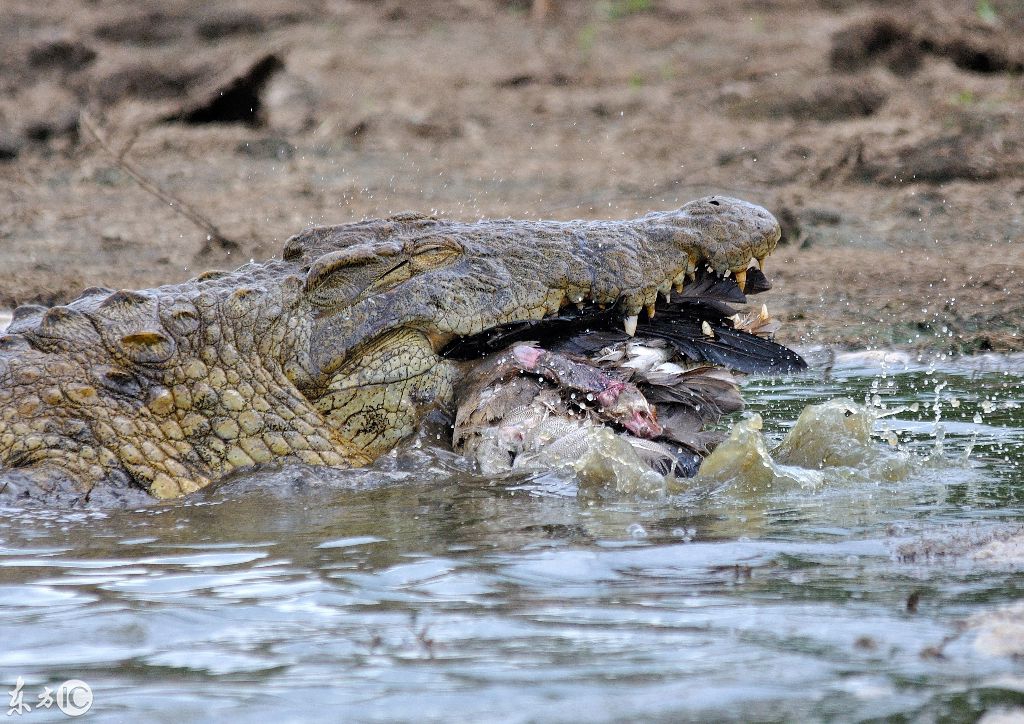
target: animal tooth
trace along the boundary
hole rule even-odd
[[[560,309],[565,305],[567,300],[564,292],[555,296],[549,296],[547,300],[545,300],[545,315],[557,315]]]
[[[741,291],[745,291],[745,284],[747,273],[746,269],[741,270],[733,272],[735,276],[736,281]]]
[[[714,338],[714,333],[709,323],[705,320],[706,321],[702,321],[701,327],[703,334],[709,337]]]
[[[630,337],[634,336],[637,328],[638,320],[638,315],[632,315],[624,318],[624,330]]]
[[[765,270],[765,266],[767,255],[759,257],[755,257],[758,264],[759,268],[762,272]]]
[[[768,321],[770,317],[766,304],[762,304],[760,315],[760,319],[764,321]]]
[[[655,315],[655,303],[650,303],[645,305],[645,309],[649,319],[653,319]]]

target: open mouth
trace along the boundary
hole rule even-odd
[[[665,339],[688,359],[720,364],[742,372],[786,373],[807,369],[804,360],[794,352],[763,337],[756,336],[737,328],[737,311],[730,305],[747,303],[747,296],[769,290],[772,286],[759,267],[751,267],[741,275],[720,275],[709,269],[695,270],[690,282],[674,295],[670,293],[659,294],[654,303],[646,307],[644,315],[628,315],[621,297],[610,305],[589,301],[565,306],[539,320],[522,321],[495,326],[476,335],[458,338],[439,350],[442,357],[454,360],[469,360],[499,351],[517,342],[530,341],[544,344],[564,341],[583,335],[600,335],[611,343],[637,337]]]

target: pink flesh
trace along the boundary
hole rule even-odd
[[[633,411],[631,419],[627,420],[623,423],[628,430],[639,437],[651,439],[658,437],[663,431],[661,427],[653,417],[638,410]]]
[[[605,407],[611,407],[616,401],[626,386],[624,382],[617,380],[611,379],[605,389],[600,392],[597,397],[599,404]]]
[[[526,345],[518,345],[513,348],[512,354],[515,358],[525,370],[531,371],[535,369],[542,356],[546,354],[545,350],[539,348]]]

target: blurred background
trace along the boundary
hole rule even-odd
[[[312,2],[63,1],[5,0],[0,33],[0,304],[65,302],[85,286],[142,287],[186,279],[209,267],[230,267],[279,254],[284,239],[308,225],[336,223],[409,210],[473,219],[481,216],[623,218],[720,192],[767,205],[783,221],[785,245],[767,267],[776,288],[767,299],[794,338],[849,345],[911,343],[965,351],[1020,348],[1024,179],[1024,1],[1014,0],[698,2],[691,0],[332,0]]]

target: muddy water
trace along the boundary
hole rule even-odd
[[[457,460],[416,445],[382,462],[377,470],[332,475],[304,469],[272,470],[228,483],[197,501],[126,512],[48,512],[8,509],[0,512],[0,675],[6,694],[22,676],[24,703],[35,705],[41,689],[75,677],[91,685],[98,719],[129,721],[254,720],[276,721],[585,720],[854,720],[883,717],[972,722],[982,711],[1024,704],[1024,674],[1012,636],[1024,614],[1005,613],[1024,587],[1014,533],[1024,520],[1024,414],[1021,388],[1024,360],[1004,357],[933,362],[859,355],[835,359],[803,378],[749,381],[745,395],[752,401],[746,446],[703,478],[666,494],[627,495],[550,472],[497,480],[475,479]],[[734,463],[776,448],[807,405],[850,397],[838,419],[859,420],[865,400],[873,407],[870,435],[850,458],[846,430],[836,452],[778,450],[749,469]],[[63,717],[53,707],[24,714],[31,722]],[[833,456],[819,469],[813,456]]]

